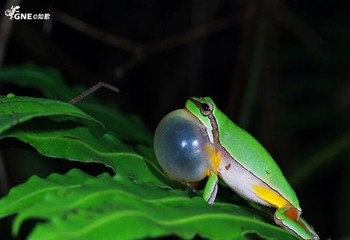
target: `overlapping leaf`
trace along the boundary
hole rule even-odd
[[[161,184],[162,182],[155,176],[155,172],[158,172],[158,176],[161,177],[161,173],[158,168],[151,162],[136,152],[131,148],[121,142],[113,135],[109,133],[105,133],[102,135],[96,135],[91,132],[88,127],[69,122],[62,122],[58,123],[45,119],[38,119],[9,130],[0,135],[0,139],[9,137],[16,138],[31,145],[41,154],[45,156],[85,162],[99,162],[112,168],[115,172],[154,183]]]
[[[54,174],[45,179],[33,177],[26,183],[13,189],[8,196],[0,201],[0,216],[5,216],[18,212],[13,229],[14,233],[18,232],[23,221],[34,218],[46,220],[46,222],[36,226],[28,239],[134,239],[175,235],[182,238],[192,238],[196,236],[214,239],[249,239],[249,236],[258,236],[265,239],[296,239],[294,237],[276,226],[262,222],[261,217],[245,209],[229,204],[217,203],[213,206],[208,205],[199,197],[190,197],[186,191],[166,189],[158,187],[154,185],[131,180],[123,175],[117,175],[113,178],[106,174],[97,177],[93,177],[83,173],[79,170],[73,170],[65,175]]]
[[[0,99],[0,133],[17,125],[35,118],[42,117],[49,117],[53,118],[57,121],[71,120],[83,123],[90,127],[90,129],[94,129],[103,128],[103,124],[81,110],[72,105],[67,103],[49,99],[36,98],[28,97],[10,97],[2,96]]]
[[[75,97],[77,93],[65,83],[60,74],[56,69],[50,68],[40,68],[32,64],[26,64],[21,66],[7,67],[0,68],[0,81],[18,85],[22,87],[33,88],[41,90],[45,96],[51,99],[55,99],[64,101],[68,101],[74,97]]]
[[[9,137],[18,139],[33,146],[38,152],[45,156],[85,162],[99,162],[111,167],[116,172],[154,183],[161,183],[154,173],[157,173],[159,177],[165,179],[155,164],[145,158],[130,147],[124,144],[110,131],[104,131],[101,123],[77,108],[69,104],[55,100],[24,97],[19,97],[11,98],[4,97],[0,98],[0,120],[2,132],[0,135],[0,139]]]
[[[102,104],[91,102],[83,102],[78,103],[77,105],[92,116],[100,121],[105,125],[107,129],[114,132],[123,142],[127,142],[133,144],[141,144],[149,146],[153,146],[153,137],[150,133],[146,128],[140,118],[134,114],[127,114],[123,113],[116,107],[106,106]]]

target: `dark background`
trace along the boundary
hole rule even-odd
[[[323,239],[329,238],[336,239],[350,237],[350,192],[349,132],[350,110],[350,8],[346,1],[335,1],[221,0],[120,0],[112,1],[74,0],[70,1],[54,0],[35,0],[22,2],[10,1],[1,3],[2,13],[11,5],[19,5],[21,12],[50,13],[51,20],[15,20],[11,22],[1,13],[0,61],[3,67],[29,63],[58,69],[70,85],[82,85],[89,87],[100,81],[110,82],[121,90],[118,95],[107,90],[100,90],[95,95],[108,104],[113,103],[121,107],[123,111],[140,115],[150,130],[154,130],[162,116],[174,109],[181,108],[189,96],[211,96],[217,104],[231,119],[250,132],[266,147],[276,160],[296,191],[303,209],[303,216],[312,224]],[[19,95],[41,96],[39,92],[7,84],[0,84],[0,95],[11,91]],[[9,184],[17,184],[36,172],[35,167],[24,170],[28,175],[22,176],[13,169],[9,169]],[[4,26],[10,27],[6,33]]]

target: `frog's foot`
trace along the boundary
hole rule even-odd
[[[304,219],[300,217],[298,221],[299,225],[300,225],[305,229],[311,234],[313,238],[311,239],[317,240],[321,239],[319,237],[313,228],[313,227],[308,224]]]
[[[321,239],[319,237],[310,225],[305,222],[302,218],[299,218],[300,212],[291,205],[287,205],[283,207],[278,209],[275,213],[274,218],[275,222],[283,228],[294,234],[302,239],[307,240],[317,240]]]

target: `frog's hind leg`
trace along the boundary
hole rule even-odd
[[[287,205],[281,208],[280,208],[275,212],[274,219],[276,223],[288,231],[293,233],[299,237],[305,240],[319,240],[319,236],[318,236],[310,225],[306,223],[306,221],[301,218],[299,218],[300,212],[292,206],[291,205]]]
[[[261,185],[254,185],[253,190],[256,195],[268,203],[272,206],[276,207],[277,209],[274,215],[274,219],[277,225],[278,225],[290,232],[303,239],[319,240],[318,236],[310,225],[305,222],[301,217],[300,219],[301,210],[299,210],[294,207],[285,199],[279,194],[273,190],[265,186]]]

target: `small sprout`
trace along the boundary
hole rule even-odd
[[[15,98],[15,94],[11,93],[9,93],[9,95],[8,93],[6,97],[9,99],[11,99]]]

